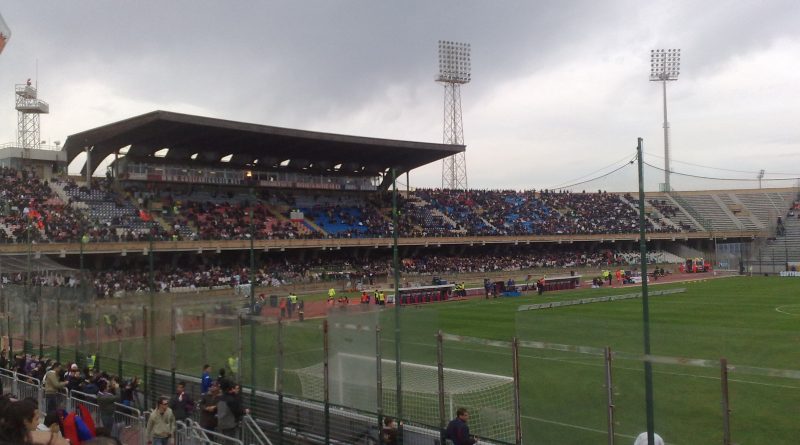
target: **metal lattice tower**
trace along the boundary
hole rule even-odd
[[[15,85],[16,101],[15,107],[18,112],[17,141],[19,147],[23,149],[23,159],[30,159],[30,150],[39,148],[41,144],[40,131],[40,114],[49,114],[49,104],[37,98],[37,91],[36,87],[32,85],[30,79],[24,84],[19,84]]]
[[[436,81],[442,83],[444,88],[443,139],[443,143],[447,144],[464,145],[460,86],[471,81],[470,44],[462,43],[448,41],[439,41],[439,74]],[[461,152],[443,160],[442,173],[442,189],[448,189],[467,190],[466,153]]]
[[[670,126],[667,117],[667,101],[666,86],[668,81],[677,81],[680,73],[680,49],[659,49],[655,50],[651,50],[651,66],[650,81],[655,81],[662,82],[663,92],[663,108],[664,120],[663,124],[664,136],[665,181],[663,187],[664,191],[671,192],[670,179],[670,174],[671,170],[670,165],[669,130]]]

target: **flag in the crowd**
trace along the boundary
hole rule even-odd
[[[0,15],[0,54],[3,50],[11,36],[11,32],[3,19],[2,15]]]

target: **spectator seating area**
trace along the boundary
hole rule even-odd
[[[66,199],[70,206],[76,209],[82,209],[89,223],[89,232],[91,240],[100,241],[138,239],[149,234],[152,229],[153,225],[143,220],[139,210],[135,204],[130,200],[113,191],[111,182],[105,179],[92,181],[91,187],[80,186],[73,180],[68,178],[64,180],[51,183],[51,187],[56,194]]]
[[[223,289],[250,284],[253,280],[259,286],[281,287],[288,284],[371,277],[387,277],[392,268],[392,257],[387,254],[362,257],[331,256],[290,260],[265,257],[258,259],[255,277],[252,281],[248,261],[213,264],[192,253],[183,256],[157,265],[153,272],[154,287],[159,292],[184,292],[205,289]],[[401,272],[407,277],[421,275],[506,272],[511,273],[532,269],[598,268],[630,265],[639,263],[639,252],[602,249],[585,250],[518,246],[501,253],[476,252],[468,254],[421,253],[401,259]],[[91,271],[91,285],[97,298],[110,298],[127,292],[134,293],[147,292],[150,287],[150,274],[146,261],[132,261],[112,264]],[[31,275],[31,281],[34,285],[75,288],[80,286],[80,271],[66,271]],[[681,263],[684,259],[663,251],[648,252],[648,263]],[[1,283],[23,284],[28,277],[23,273],[7,273],[0,276]]]
[[[391,196],[387,193],[257,189],[244,192],[242,188],[191,184],[158,184],[135,182],[114,185],[106,180],[94,180],[89,188],[69,178],[49,183],[34,178],[31,173],[4,168],[0,174],[0,195],[4,203],[0,217],[0,242],[75,242],[86,233],[91,241],[173,240],[249,239],[251,230],[250,211],[254,215],[253,229],[256,239],[338,238],[391,237]],[[638,206],[634,196],[600,191],[591,193],[543,190],[478,190],[460,191],[433,189],[419,189],[402,195],[399,200],[399,232],[401,236],[422,237],[453,236],[512,236],[634,233],[638,231]],[[792,191],[746,191],[651,193],[647,194],[646,223],[648,232],[737,231],[771,230],[774,226],[774,216],[783,213],[792,197]]]
[[[545,190],[538,192],[534,190],[528,191],[499,190],[495,191],[478,190],[465,192],[459,191],[423,189],[414,192],[405,203],[403,209],[405,217],[401,229],[405,235],[424,234],[428,236],[444,235],[451,236],[575,234],[629,233],[638,231],[638,212],[632,203],[619,195],[605,192],[589,193],[556,192]],[[663,223],[656,225],[648,219],[648,231],[675,231],[674,225]]]
[[[784,216],[775,217],[776,231],[776,236],[767,240],[767,244],[762,250],[762,254],[768,258],[768,261],[772,261],[777,264],[785,265],[789,262],[796,262],[800,255],[800,196],[790,204],[790,205]]]
[[[79,227],[84,223],[84,217],[56,196],[46,181],[41,181],[30,173],[3,167],[0,171],[0,224],[1,239],[7,242],[61,242],[78,240]]]

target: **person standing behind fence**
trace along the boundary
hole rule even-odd
[[[46,403],[46,412],[50,412],[58,408],[58,395],[66,386],[66,382],[62,381],[59,376],[61,373],[61,363],[55,362],[50,370],[46,372],[44,379],[44,391]]]
[[[293,313],[297,308],[297,304],[298,298],[295,292],[290,292],[289,297],[289,317],[291,318]]]
[[[99,388],[99,391],[97,395],[97,403],[102,426],[106,428],[110,434],[114,435],[114,414],[116,410],[115,403],[120,402],[120,397],[117,393],[117,389],[112,381],[101,380],[98,384]]]
[[[453,442],[453,445],[472,445],[477,443],[477,438],[470,435],[468,424],[469,416],[467,409],[462,407],[457,409],[456,418],[450,421],[446,430],[445,437]]]
[[[148,440],[148,444],[157,445],[168,445],[169,440],[174,434],[176,427],[176,423],[175,418],[171,410],[168,406],[169,402],[166,397],[160,397],[158,401],[157,407],[153,409],[148,419],[146,430],[146,435]]]
[[[176,421],[182,421],[190,417],[191,419],[194,408],[194,402],[191,396],[185,392],[186,383],[182,381],[177,384],[176,393],[170,401],[170,407],[175,417]]]
[[[231,354],[227,360],[228,369],[230,372],[230,379],[236,381],[239,376],[239,362],[237,354],[235,352]]]
[[[398,445],[398,435],[399,433],[397,424],[392,417],[386,416],[383,420],[383,427],[381,431],[381,437],[383,445]]]
[[[286,317],[288,296],[287,298],[281,298],[279,303],[280,313],[280,318],[282,318]]]
[[[220,432],[230,437],[235,437],[238,425],[242,417],[245,413],[237,396],[236,391],[236,387],[229,382],[225,382],[221,387],[223,393],[217,405],[217,426]]]
[[[207,393],[213,384],[213,380],[210,374],[211,366],[208,364],[204,364],[201,377],[201,395]]]
[[[203,395],[198,403],[198,409],[200,410],[199,423],[202,428],[213,431],[217,428],[217,405],[220,399],[220,385],[214,382],[206,394]]]

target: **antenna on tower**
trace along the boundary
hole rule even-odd
[[[460,85],[470,82],[471,78],[470,44],[439,40],[439,74],[435,80],[444,85],[444,105],[443,144],[464,145],[463,125],[461,104]],[[442,171],[442,189],[467,190],[466,153],[461,152],[444,159]]]

